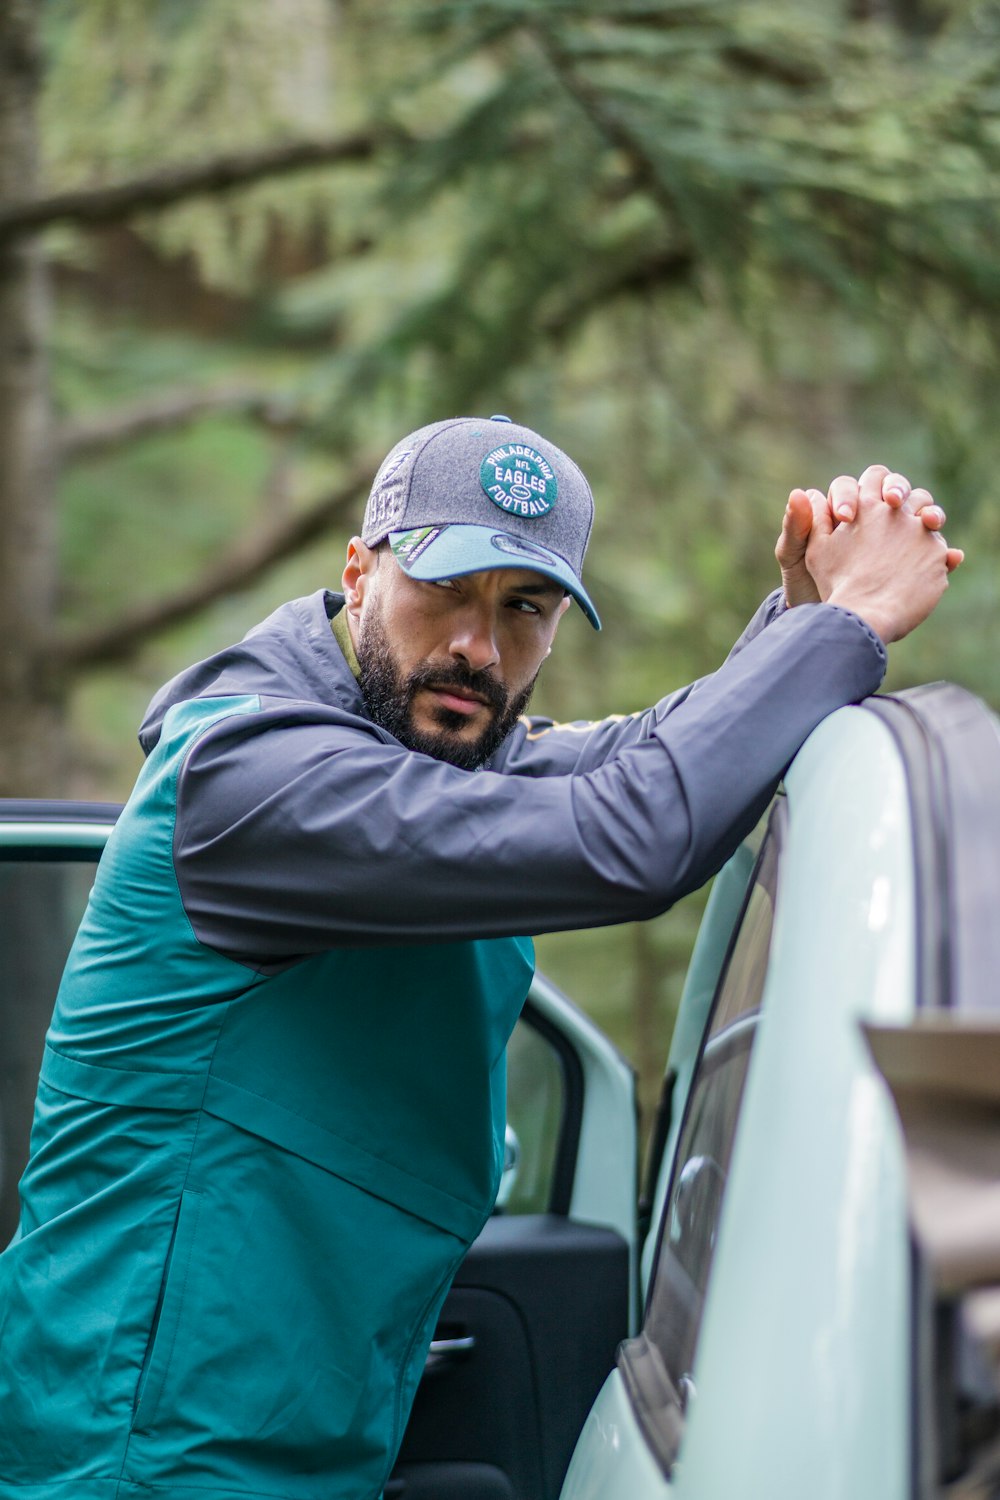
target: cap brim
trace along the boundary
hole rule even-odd
[[[556,581],[576,600],[594,628],[601,630],[600,619],[582,584],[566,561],[548,549],[497,528],[468,524],[447,524],[439,526],[392,532],[387,538],[397,562],[409,576],[422,581],[435,581],[498,568],[531,570]]]

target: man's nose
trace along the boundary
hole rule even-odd
[[[479,671],[488,669],[499,664],[499,652],[492,613],[470,611],[455,625],[449,649],[452,656],[463,661],[471,670]]]

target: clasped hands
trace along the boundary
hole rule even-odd
[[[825,602],[851,609],[869,623],[886,642],[902,638],[932,611],[947,586],[948,576],[963,560],[964,552],[948,546],[940,532],[946,515],[927,489],[913,487],[905,476],[880,465],[872,465],[857,479],[843,475],[834,480],[826,496],[816,489],[792,489],[775,550],[788,606]]]

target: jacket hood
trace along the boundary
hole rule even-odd
[[[157,692],[146,711],[137,737],[147,756],[159,741],[165,716],[173,705],[199,698],[259,693],[269,699],[321,702],[367,718],[361,692],[331,629],[331,621],[343,606],[343,595],[320,589],[316,593],[285,603],[238,642],[182,671]]]

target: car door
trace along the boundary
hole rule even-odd
[[[537,976],[509,1047],[507,1160],[498,1211],[470,1250],[442,1312],[399,1461],[385,1494],[410,1500],[555,1500],[580,1426],[632,1325],[636,1299],[636,1120],[633,1071],[593,1023],[541,976]],[[63,964],[83,910],[97,861],[119,810],[112,806],[22,802],[0,804],[0,1243],[5,1243],[17,1224],[16,1182],[27,1155],[31,1113],[42,1043]]]
[[[660,1500],[669,1493],[668,1481],[683,1437],[687,1408],[695,1397],[695,1359],[749,1061],[756,1041],[774,917],[779,866],[788,815],[784,799],[780,799],[715,880],[690,965],[667,1065],[661,1111],[649,1159],[651,1223],[643,1257],[643,1281],[647,1291],[644,1319],[637,1335],[620,1346],[617,1365],[589,1419],[566,1482],[568,1494],[590,1500]]]
[[[445,1303],[394,1474],[384,1493],[404,1500],[555,1500],[580,1427],[630,1327],[634,1304],[636,1140],[633,1072],[597,1028],[542,976],[537,976],[509,1049],[508,1118],[520,1151],[516,1178],[502,1205],[470,1249]]]
[[[896,1110],[864,1039],[874,1035],[913,1084],[912,1041],[920,1042],[922,1069],[944,1012],[967,1047],[970,1019],[982,1029],[996,1003],[1000,885],[1000,737],[996,718],[967,692],[942,684],[843,710],[820,726],[794,761],[759,848],[744,847],[717,880],[689,972],[667,1074],[670,1113],[643,1265],[647,1294],[640,1333],[624,1344],[574,1453],[561,1500],[720,1500],[731,1495],[905,1500],[968,1474],[1000,1434],[999,1388],[951,1304],[930,1303],[908,1217],[905,1155]],[[1000,1159],[1000,1137],[990,1096],[992,1160]]]

